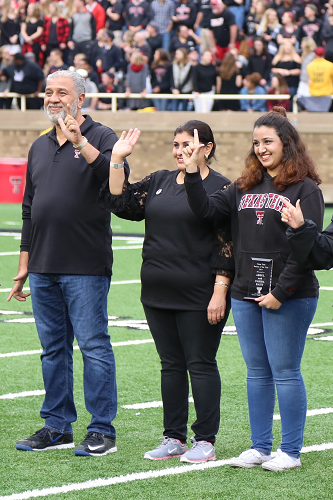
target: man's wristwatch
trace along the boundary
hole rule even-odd
[[[88,139],[87,138],[83,136],[83,138],[82,142],[78,145],[73,144],[73,147],[78,150],[80,150],[88,143]]]

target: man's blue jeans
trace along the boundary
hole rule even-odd
[[[273,438],[272,431],[275,397],[275,386],[277,390],[282,429],[282,442],[280,446],[282,451],[294,457],[299,457],[302,446],[307,407],[306,392],[300,369],[301,360],[306,340],[307,331],[315,313],[318,299],[317,297],[285,301],[278,310],[267,309],[256,304],[232,299],[232,310],[242,353],[247,367],[247,387],[252,447],[268,455],[271,451]]]
[[[39,337],[43,350],[41,357],[44,383],[46,393],[40,416],[45,419],[45,426],[60,433],[72,433],[72,424],[77,418],[73,394],[73,343],[75,335],[83,356],[84,370],[84,389],[86,409],[93,415],[87,431],[95,431],[112,436],[116,435],[115,428],[111,424],[117,413],[117,394],[114,356],[108,333],[107,299],[111,278],[105,276],[62,275],[29,273],[29,277],[33,310]]]

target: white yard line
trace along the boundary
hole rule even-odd
[[[139,403],[138,403],[130,405],[123,405],[122,408],[127,409],[142,409],[155,408],[162,407],[163,405],[162,401],[153,401],[155,402]],[[189,403],[193,403],[194,401],[192,397],[189,397],[188,400]]]
[[[21,493],[14,493],[10,495],[0,496],[0,500],[26,500],[31,498],[44,497],[51,495],[61,494],[65,494],[72,491],[79,491],[109,486],[143,480],[152,479],[169,476],[173,476],[191,472],[199,472],[208,469],[218,468],[229,464],[230,459],[222,460],[206,462],[202,464],[186,465],[146,472],[140,472],[108,478],[100,478],[78,483],[73,483],[66,485],[26,491]],[[306,453],[333,449],[333,443],[322,443],[322,444],[310,446],[302,448],[302,453]]]
[[[111,346],[115,347],[133,345],[137,345],[149,343],[153,343],[154,342],[152,338],[148,339],[142,339],[125,341],[117,342],[113,342]],[[0,358],[4,358],[22,356],[39,354],[43,353],[41,349],[37,350],[23,351],[18,352],[2,353],[0,354]],[[74,346],[73,349],[75,350],[79,350],[79,346]]]

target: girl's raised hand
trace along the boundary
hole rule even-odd
[[[300,200],[298,199],[295,207],[284,197],[280,196],[281,201],[283,201],[284,205],[281,216],[281,220],[286,223],[291,227],[295,229],[303,225],[304,223],[304,219],[302,211],[300,205]]]
[[[199,153],[201,148],[205,146],[204,144],[200,144],[199,139],[198,130],[194,128],[194,138],[193,142],[189,142],[189,144],[183,149],[182,154],[183,159],[187,172],[192,173],[196,172],[198,167]]]

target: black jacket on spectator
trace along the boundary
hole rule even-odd
[[[271,67],[272,63],[272,58],[270,54],[266,54],[268,55],[263,55],[259,56],[255,55],[249,57],[249,62],[246,68],[246,74],[252,74],[253,72],[257,72],[268,82],[270,78]]]
[[[158,86],[160,89],[160,93],[171,93],[172,65],[170,64],[166,66],[160,65],[153,69],[151,69],[151,84],[153,89]]]
[[[162,35],[159,34],[155,37],[151,37],[146,39],[147,44],[150,46],[151,50],[151,54],[149,62],[150,65],[152,61],[154,56],[155,51],[159,48],[162,48],[163,43],[162,42]]]
[[[107,71],[111,68],[115,68],[115,70],[118,70],[123,68],[124,62],[121,49],[115,45],[111,45],[113,46],[109,49],[108,50],[105,46],[101,52],[102,65],[103,71]]]
[[[99,46],[98,41],[99,40],[95,40],[91,45],[89,55],[89,61],[91,65],[95,71],[97,70],[96,61],[100,59],[102,59],[102,48]]]

